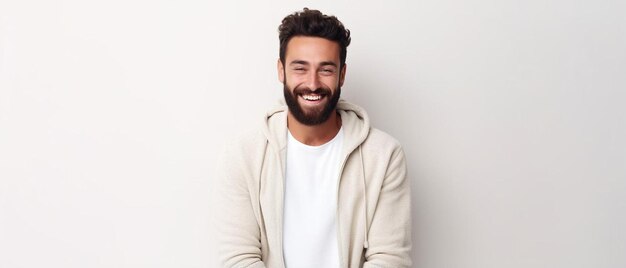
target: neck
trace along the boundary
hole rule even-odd
[[[301,143],[312,146],[317,146],[322,145],[334,138],[341,128],[341,118],[335,110],[326,121],[321,124],[312,126],[305,125],[296,120],[293,115],[289,111],[287,119],[288,128],[292,136]]]

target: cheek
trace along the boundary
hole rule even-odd
[[[297,75],[293,75],[287,74],[285,77],[286,80],[285,81],[288,86],[292,88],[294,88],[299,85],[307,81],[301,76]]]
[[[339,81],[338,77],[334,77],[334,76],[332,77],[326,77],[321,80],[322,83],[326,86],[331,89],[336,89],[336,88],[338,85],[338,81]]]

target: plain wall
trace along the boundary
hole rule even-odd
[[[275,67],[278,54],[277,26],[284,16],[305,6],[338,16],[352,32],[343,98],[367,108],[374,125],[399,139],[406,152],[413,192],[414,267],[435,268],[626,267],[626,39],[625,1],[490,1],[323,1],[319,2],[155,1],[124,0],[102,1],[0,1],[0,267],[76,267],[216,267],[212,229],[211,186],[218,152],[226,140],[259,121],[262,113],[282,97]]]

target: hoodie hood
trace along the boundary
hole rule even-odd
[[[343,100],[339,100],[336,109],[342,120],[342,126],[344,133],[344,155],[348,155],[358,147],[367,137],[370,131],[370,120],[364,109],[356,105]],[[270,110],[265,114],[264,119],[263,132],[267,139],[270,146],[274,147],[277,151],[281,152],[286,148],[287,140],[287,120],[288,108],[282,99],[279,105]]]

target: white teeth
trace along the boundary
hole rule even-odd
[[[303,95],[303,97],[304,99],[312,101],[313,100],[317,100],[321,99],[321,95]]]

